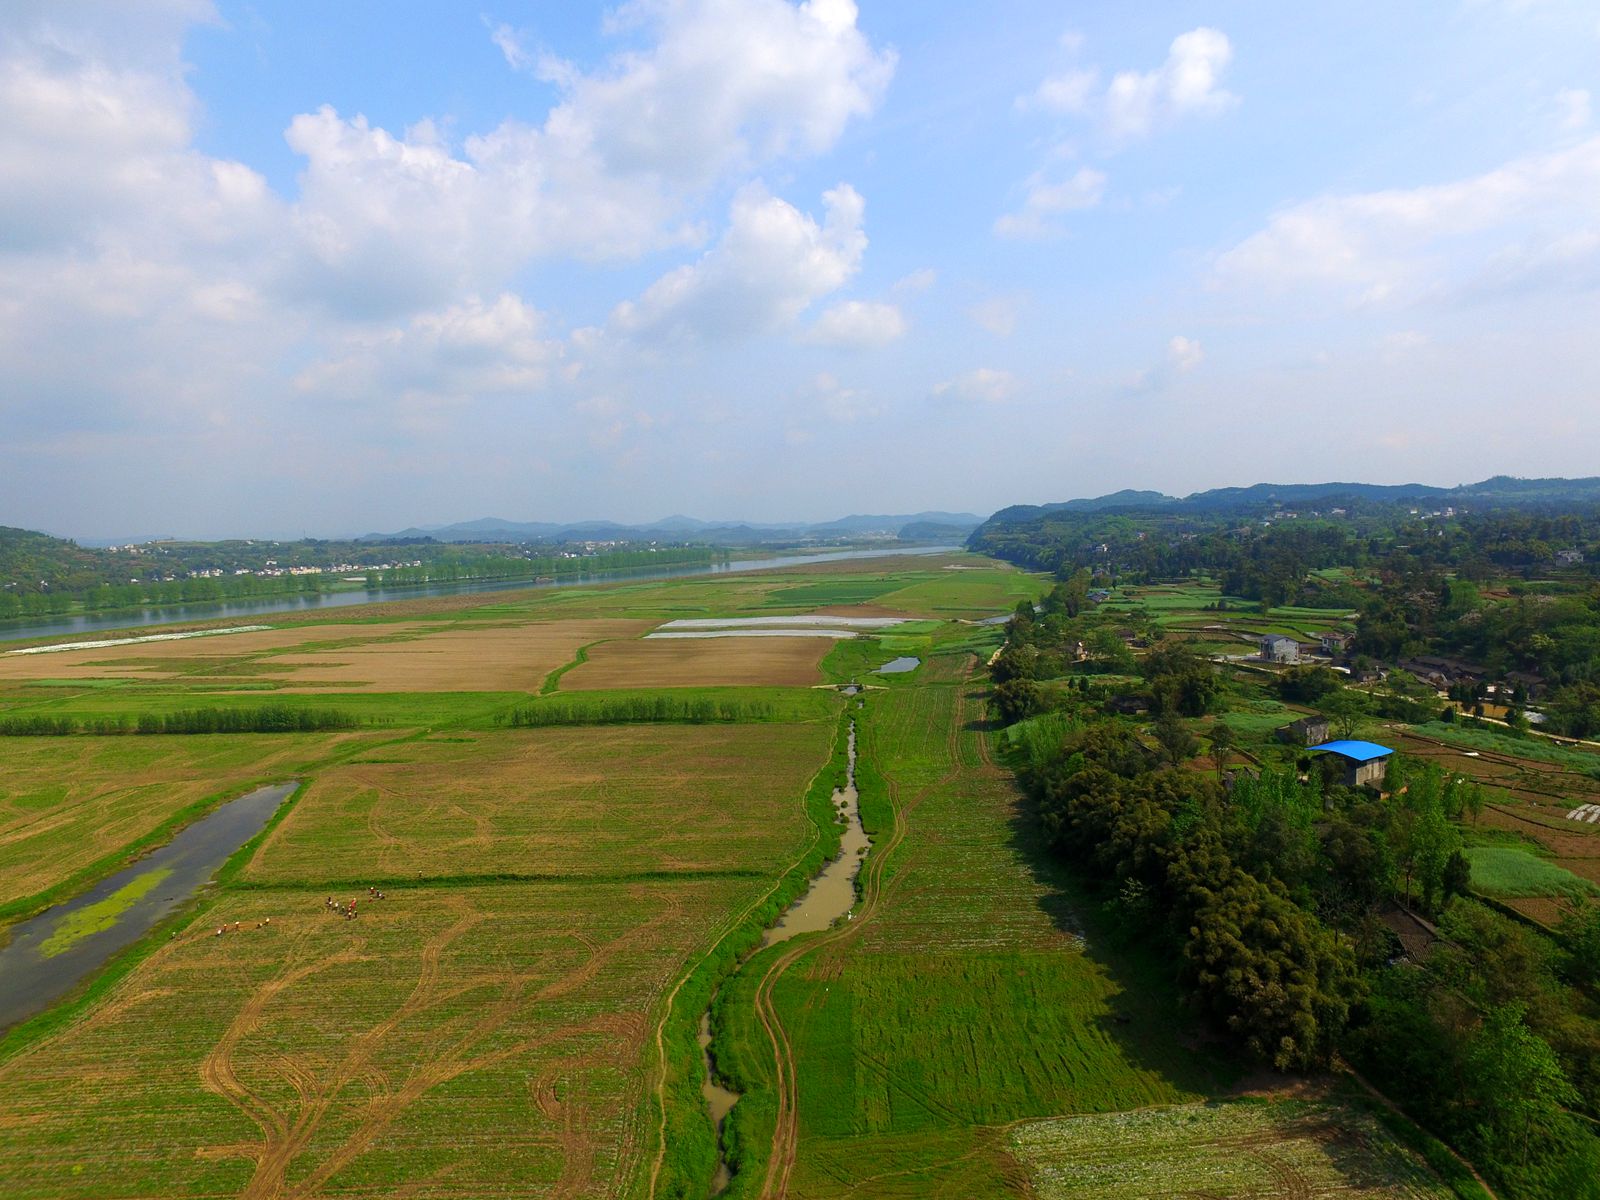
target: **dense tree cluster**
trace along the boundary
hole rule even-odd
[[[1196,1011],[1252,1055],[1282,1068],[1313,1068],[1338,1054],[1352,1060],[1419,1119],[1470,1155],[1507,1198],[1600,1198],[1600,1143],[1587,1124],[1600,1116],[1600,1011],[1593,996],[1600,956],[1600,904],[1578,910],[1552,939],[1473,899],[1463,834],[1484,807],[1483,789],[1427,760],[1392,759],[1383,793],[1344,787],[1331,755],[1293,761],[1293,751],[1248,771],[1227,771],[1237,739],[1227,722],[1231,687],[1192,647],[1083,604],[1069,616],[1065,582],[1038,609],[1018,608],[994,667],[994,714],[1012,727],[1006,739],[1050,847],[1072,862],[1127,936],[1168,949],[1175,979]],[[1323,711],[1346,737],[1368,707],[1431,720],[1439,708],[1431,688],[1399,669],[1370,696],[1323,666],[1279,673],[1274,687],[1285,698]],[[1438,922],[1432,955],[1404,957],[1391,922],[1415,927],[1420,917]],[[1575,683],[1558,696],[1573,709],[1563,722],[1589,720],[1600,691]],[[1090,650],[1109,634],[1130,660],[1108,680]],[[1440,611],[1478,611],[1476,592],[1438,592]],[[1132,690],[1147,713],[1120,717],[1112,711]],[[1217,769],[1198,770],[1205,748]]]
[[[32,715],[0,718],[0,736],[68,736],[76,734],[121,735],[313,732],[355,728],[361,723],[356,716],[343,710],[280,704],[273,705],[218,707],[90,718]]]

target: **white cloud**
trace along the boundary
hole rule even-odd
[[[1017,109],[1082,119],[1098,130],[1102,156],[1188,117],[1216,115],[1236,105],[1239,99],[1221,85],[1233,53],[1228,37],[1216,29],[1200,27],[1175,37],[1162,65],[1150,71],[1119,71],[1103,86],[1098,68],[1074,66],[1045,78],[1032,93],[1017,98]],[[992,229],[999,237],[1039,239],[1061,234],[1060,216],[1101,204],[1107,175],[1087,165],[1066,178],[1048,164],[1027,178],[1022,206],[997,218]],[[1081,149],[1068,140],[1052,148],[1053,160],[1075,156]],[[1072,43],[1068,51],[1075,54],[1079,43]]]
[[[1021,110],[1037,110],[1060,115],[1084,115],[1090,112],[1099,81],[1099,72],[1092,68],[1073,68],[1059,74],[1046,77],[1032,94],[1018,99],[1017,104]]]
[[[981,367],[940,383],[933,388],[934,398],[957,401],[969,404],[1000,404],[1012,398],[1019,388],[1019,381],[1012,373],[1000,369]]]
[[[14,453],[35,432],[243,428],[288,437],[284,423],[305,410],[378,412],[394,396],[413,407],[555,389],[600,335],[564,347],[512,288],[538,258],[621,258],[707,240],[700,221],[706,196],[751,171],[820,154],[882,97],[895,63],[857,28],[855,6],[835,0],[660,0],[626,6],[626,47],[585,70],[538,56],[509,26],[488,30],[509,64],[554,81],[559,101],[536,124],[513,120],[462,139],[424,119],[398,133],[327,107],[293,118],[284,136],[304,162],[295,195],[278,196],[258,172],[195,148],[206,117],[190,88],[182,43],[195,22],[217,19],[208,0],[13,0],[0,6],[0,378],[0,409]],[[861,261],[859,196],[839,188],[825,229],[799,218],[787,224],[813,241],[787,257],[753,218],[730,231],[692,289],[707,309],[745,284],[761,319],[781,320],[840,286]],[[780,280],[742,279],[736,261],[753,273],[774,265]]]
[[[295,118],[286,136],[307,162],[295,215],[302,251],[289,275],[292,289],[356,316],[389,315],[431,308],[465,293],[503,288],[521,264],[538,257],[623,258],[697,240],[701,233],[687,217],[695,200],[718,179],[779,159],[820,154],[835,142],[849,121],[874,109],[894,69],[894,56],[874,49],[856,26],[856,9],[848,0],[817,0],[796,6],[781,0],[682,0],[676,3],[634,3],[616,13],[612,29],[651,39],[647,48],[618,53],[594,72],[528,51],[512,28],[496,25],[490,35],[513,67],[529,69],[561,90],[562,99],[538,127],[511,120],[454,148],[425,120],[399,136],[327,107]]]
[[[1359,303],[1412,302],[1426,295],[1459,294],[1560,269],[1570,275],[1575,265],[1593,275],[1594,229],[1600,225],[1600,137],[1568,148],[1525,156],[1485,173],[1450,183],[1317,198],[1277,214],[1266,227],[1218,256],[1217,281],[1282,292],[1320,285]]]
[[[1189,372],[1200,365],[1204,359],[1204,351],[1199,340],[1180,335],[1172,337],[1168,345],[1169,361],[1176,370],[1183,373]]]
[[[1227,35],[1210,27],[1198,27],[1173,39],[1164,63],[1149,71],[1119,70],[1102,88],[1100,72],[1096,68],[1075,66],[1045,78],[1032,93],[1017,99],[1018,109],[1091,119],[1112,145],[1122,145],[1148,136],[1160,128],[1191,116],[1214,116],[1235,106],[1239,99],[1221,85],[1234,52]]]
[[[968,308],[967,314],[979,327],[998,337],[1009,337],[1014,333],[1024,299],[1021,295],[991,296]]]
[[[614,13],[614,28],[655,34],[650,51],[619,54],[606,70],[584,74],[565,64],[545,63],[540,71],[569,94],[545,125],[547,135],[569,146],[585,146],[616,173],[643,172],[699,186],[724,171],[789,154],[817,155],[835,142],[849,120],[873,111],[896,66],[894,53],[875,51],[856,25],[857,9],[852,0],[811,0],[796,6],[781,0],[637,0]]]
[[[1105,119],[1108,132],[1116,139],[1129,140],[1149,135],[1157,126],[1191,115],[1211,116],[1237,105],[1238,98],[1221,87],[1221,78],[1232,60],[1232,48],[1228,38],[1216,29],[1201,27],[1174,38],[1163,66],[1148,72],[1120,72],[1110,81],[1105,98]]]
[[[844,386],[833,374],[824,372],[817,375],[802,400],[806,417],[819,412],[830,420],[842,424],[850,424],[862,419],[880,415],[881,407],[863,390]]]
[[[895,282],[891,289],[898,294],[916,294],[930,289],[937,283],[937,272],[931,268],[922,268],[908,274]]]
[[[563,353],[559,343],[545,335],[543,317],[514,294],[504,293],[489,303],[473,297],[460,304],[412,318],[405,326],[372,332],[358,331],[348,335],[334,355],[301,372],[294,381],[301,392],[367,403],[389,396],[428,396],[459,401],[489,395],[535,393],[545,388]]]
[[[1067,179],[1053,180],[1042,174],[1036,174],[1027,181],[1023,205],[1017,211],[1003,215],[995,221],[994,232],[1001,236],[1015,238],[1044,238],[1060,233],[1062,228],[1056,219],[1068,213],[1090,209],[1099,205],[1103,198],[1108,176],[1091,167],[1082,167]]]
[[[806,335],[806,340],[818,344],[861,349],[881,347],[902,337],[908,328],[902,312],[893,304],[850,300],[833,305],[821,314]]]
[[[525,48],[520,34],[507,23],[498,23],[491,28],[490,34],[491,40],[502,53],[508,65],[515,70],[526,70],[536,65],[538,57]]]
[[[1558,122],[1562,129],[1573,131],[1579,131],[1587,128],[1591,121],[1592,107],[1591,93],[1586,89],[1578,88],[1562,89],[1556,93],[1553,102]]]
[[[810,304],[842,287],[857,271],[868,241],[861,227],[865,203],[850,185],[843,184],[823,194],[825,217],[821,224],[755,183],[740,190],[733,199],[728,227],[719,242],[696,263],[677,268],[655,281],[636,302],[622,302],[612,313],[612,325],[630,335],[727,337],[771,331],[792,323]]]

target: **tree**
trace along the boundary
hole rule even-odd
[[[998,685],[993,692],[992,701],[996,713],[1003,724],[1012,724],[1044,711],[1048,706],[1044,692],[1035,681],[1025,678],[1012,678]]]
[[[1564,918],[1559,928],[1565,951],[1564,971],[1572,980],[1591,985],[1600,984],[1600,904],[1585,899]]]
[[[1174,639],[1167,639],[1154,646],[1140,667],[1149,684],[1152,710],[1159,714],[1170,712],[1191,717],[1205,715],[1221,690],[1221,683],[1209,661],[1194,651],[1187,643]]]
[[[1319,705],[1319,711],[1330,721],[1340,738],[1349,738],[1353,735],[1356,725],[1367,710],[1367,699],[1365,694],[1350,688],[1342,688],[1325,696]]]
[[[1563,1107],[1579,1104],[1581,1098],[1567,1079],[1551,1046],[1524,1024],[1525,1007],[1520,1001],[1493,1007],[1467,1052],[1468,1086],[1480,1116],[1477,1132],[1480,1141],[1493,1157],[1505,1160],[1507,1151],[1515,1151],[1519,1163],[1526,1166],[1531,1148],[1564,1123]]]
[[[1233,729],[1219,719],[1210,731],[1211,754],[1219,775],[1225,771],[1235,740]]]
[[[1441,880],[1445,903],[1454,897],[1468,894],[1470,890],[1471,874],[1470,862],[1460,849],[1453,850],[1445,863]]]
[[[1167,711],[1158,718],[1154,730],[1156,738],[1169,762],[1176,767],[1195,754],[1200,744],[1184,723],[1174,712]]]
[[[1289,668],[1277,679],[1277,688],[1283,699],[1296,703],[1316,704],[1321,699],[1342,687],[1341,675],[1325,666],[1313,665]]]

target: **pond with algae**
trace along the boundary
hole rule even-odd
[[[9,1027],[48,1008],[150,930],[203,887],[232,854],[257,834],[298,785],[293,781],[260,788],[228,802],[179,832],[170,842],[71,899],[11,928],[9,941],[0,952],[0,1030]]]

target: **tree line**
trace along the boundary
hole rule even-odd
[[[357,728],[361,722],[352,714],[343,710],[279,705],[196,708],[163,713],[85,717],[50,715],[23,715],[0,718],[0,736],[34,737],[85,734],[113,736],[126,735],[320,732]]]

